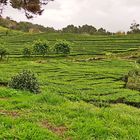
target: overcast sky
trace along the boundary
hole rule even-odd
[[[131,23],[135,20],[139,23],[140,23],[140,0],[55,0],[54,2],[50,2],[46,7],[44,12],[42,16],[38,17],[35,18],[31,20],[27,20],[25,16],[24,15],[23,11],[12,10],[8,7],[5,11],[4,15],[8,15],[13,19],[19,21],[27,21],[35,23],[44,25],[45,26],[53,27],[57,29],[59,29],[66,26],[70,24],[79,25],[87,24],[92,25],[98,28],[102,27],[110,31],[129,30],[129,27]]]

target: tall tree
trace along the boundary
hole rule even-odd
[[[136,21],[134,20],[130,27],[131,30],[130,33],[140,33],[140,29],[138,28],[140,28],[140,24],[136,23]]]
[[[53,1],[55,0],[0,0],[0,16],[1,16],[4,6],[8,5],[9,4],[12,8],[20,10],[24,10],[25,12],[25,14],[28,19],[33,18],[33,15],[41,15],[44,10],[43,8],[42,10],[42,6],[45,5],[49,4],[48,3],[48,2]]]

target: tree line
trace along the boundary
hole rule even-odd
[[[25,32],[32,32],[30,33],[34,32],[38,33],[41,32],[54,33],[58,32],[59,33],[71,33],[84,34],[88,34],[95,35],[93,34],[109,35],[113,33],[109,32],[102,28],[98,29],[97,30],[94,26],[90,25],[85,24],[87,25],[77,26],[79,27],[72,25],[68,25],[68,26],[61,29],[62,30],[57,30],[52,27],[45,27],[41,25],[35,24],[28,22],[17,22],[13,20],[9,17],[5,17],[7,18],[0,18],[0,26],[5,27],[9,29],[17,30]]]
[[[115,33],[107,31],[106,29],[102,28],[100,28],[98,29],[91,25],[84,25],[80,26],[68,25],[68,26],[61,29],[62,30],[57,30],[52,27],[45,27],[41,25],[35,24],[29,22],[25,22],[21,21],[22,22],[17,22],[13,20],[9,17],[3,18],[1,16],[0,21],[0,26],[7,28],[10,30],[17,30],[25,32],[36,33],[46,32],[47,33],[71,33],[82,34],[99,35],[111,35],[115,34],[119,35],[132,34],[140,34],[140,24],[136,23],[136,21],[132,21],[134,22],[130,25],[130,30],[126,32],[122,31],[119,31]],[[8,32],[5,33],[8,34]]]

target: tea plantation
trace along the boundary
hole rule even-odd
[[[140,67],[139,63],[137,63],[137,59],[139,59],[140,53],[139,47],[140,45],[140,35],[113,36],[98,36],[71,34],[48,34],[44,33],[38,34],[12,33],[6,36],[1,31],[0,41],[9,51],[9,57],[1,61],[0,62],[0,139],[5,140],[140,140],[140,92],[137,90],[133,90],[125,87],[124,75],[127,75],[130,70]],[[21,51],[26,44],[31,45],[33,41],[39,39],[48,40],[51,47],[57,39],[64,39],[69,41],[72,43],[71,54],[66,56],[48,53],[48,55],[44,57],[39,56],[27,58],[22,56]],[[41,93],[35,94],[27,91],[11,89],[7,85],[11,77],[22,71],[24,69],[33,71],[38,79],[41,87]]]

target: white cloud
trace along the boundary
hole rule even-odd
[[[52,26],[56,28],[61,28],[69,24],[79,25],[88,24],[94,25],[95,27],[100,28],[101,26],[111,31],[126,30],[128,30],[131,22],[135,19],[136,21],[140,23],[140,13],[139,15],[140,9],[140,0],[56,0],[53,2],[49,3],[46,7],[44,12],[42,16],[35,18],[32,20],[30,20],[31,22],[41,24],[47,26]],[[16,10],[12,10],[12,9],[8,7],[8,8],[5,13],[5,14],[9,14],[13,19],[20,20],[27,20],[23,14],[23,12],[20,12]]]

